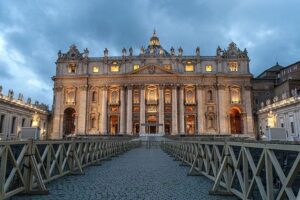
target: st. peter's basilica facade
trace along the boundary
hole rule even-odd
[[[249,70],[249,59],[246,50],[240,50],[234,43],[230,43],[227,49],[217,48],[215,56],[202,56],[199,48],[196,48],[195,55],[187,56],[183,55],[183,49],[179,48],[176,52],[172,47],[169,52],[162,48],[159,39],[154,31],[147,48],[141,48],[139,54],[134,54],[132,48],[122,50],[122,56],[109,56],[109,51],[105,48],[103,57],[89,57],[89,52],[87,48],[81,53],[73,44],[66,54],[59,51],[56,68],[56,74],[53,78],[54,82],[53,128],[50,138],[60,138],[69,134],[78,135],[87,134],[114,135],[118,134],[141,135],[149,134],[168,135],[186,134],[190,135],[199,134],[253,134],[253,126],[251,96],[251,80],[252,76]]]

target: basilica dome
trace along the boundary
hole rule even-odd
[[[154,29],[152,37],[150,39],[149,44],[147,48],[146,50],[145,48],[145,55],[148,56],[158,56],[156,55],[163,56],[170,56],[169,52],[168,52],[164,49],[163,48],[160,44],[159,38],[157,37],[156,32]]]

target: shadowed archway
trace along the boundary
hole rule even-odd
[[[230,118],[230,132],[233,134],[242,134],[243,132],[243,126],[242,113],[240,109],[241,108],[236,107],[232,107],[229,112]]]

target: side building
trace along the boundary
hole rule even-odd
[[[227,49],[216,48],[216,55],[203,57],[200,53],[200,48],[196,48],[195,55],[184,56],[182,47],[176,53],[173,47],[168,51],[161,46],[159,39],[154,31],[147,48],[141,47],[139,54],[134,54],[132,48],[122,50],[122,56],[109,56],[109,51],[105,48],[103,57],[90,57],[87,48],[81,53],[73,44],[67,53],[58,52],[58,58],[56,64],[56,74],[53,78],[54,84],[54,103],[53,130],[50,138],[61,138],[67,135],[90,134],[112,135],[121,134],[137,135],[154,134],[161,135],[168,134],[172,135],[183,134],[193,135],[198,134],[253,134],[251,86],[252,75],[249,71],[249,60],[246,49],[242,51],[234,43],[230,43]]]
[[[49,111],[47,106],[38,102],[32,103],[30,97],[25,102],[22,94],[19,94],[17,99],[14,98],[14,94],[13,90],[9,90],[7,95],[2,94],[2,86],[0,86],[0,138],[5,140],[8,139],[18,139],[22,127],[39,127],[42,139],[44,139],[47,137],[48,121]]]
[[[287,133],[290,138],[299,138],[300,134],[300,61],[284,67],[279,65],[278,63],[274,66],[266,70],[253,80],[253,102],[255,127],[257,132],[266,133],[269,128],[277,127],[278,128],[285,128]]]

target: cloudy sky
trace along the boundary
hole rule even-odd
[[[2,0],[0,4],[0,83],[4,88],[4,94],[10,88],[14,89],[15,97],[20,91],[27,98],[28,96],[51,105],[52,101],[52,91],[53,83],[51,79],[55,72],[55,65],[58,49],[65,53],[71,44],[75,43],[79,49],[89,48],[91,56],[102,56],[105,46],[110,50],[110,55],[120,55],[123,47],[128,48],[132,46],[136,53],[141,46],[147,44],[154,28],[156,29],[162,45],[168,50],[173,46],[176,50],[180,45],[184,50],[184,54],[193,54],[198,45],[201,49],[201,55],[214,55],[218,45],[225,49],[229,42],[233,41],[242,49],[247,48],[251,61],[251,72],[256,75],[277,62],[284,66],[300,60],[300,16],[299,12],[300,0],[200,0],[196,1],[176,0],[109,0],[105,1],[97,0],[84,1],[74,0]]]

